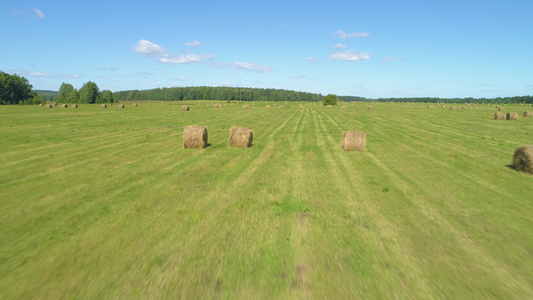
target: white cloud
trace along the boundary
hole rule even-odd
[[[102,67],[98,69],[109,71],[116,71],[119,69],[115,67]]]
[[[45,16],[39,9],[35,8],[32,9],[35,11],[35,12],[38,18],[42,19],[46,17]]]
[[[75,74],[52,74],[46,71],[32,72],[25,70],[10,68],[8,68],[10,72],[21,76],[32,77],[36,77],[57,78],[78,78],[82,76]]]
[[[272,71],[272,68],[266,65],[255,64],[246,62],[234,62],[230,63],[218,62],[212,61],[216,56],[209,54],[196,54],[194,53],[182,55],[171,54],[164,48],[147,40],[142,39],[131,49],[134,51],[148,57],[155,57],[158,62],[172,64],[182,64],[201,63],[205,63],[209,66],[213,67],[239,69],[249,70],[263,73]],[[195,41],[190,43],[190,45],[197,45],[202,43]]]
[[[308,57],[307,60],[310,61],[320,61],[320,59],[315,57]]]
[[[288,77],[292,78],[297,79],[305,78],[307,76],[303,75],[289,75]]]
[[[155,86],[159,86],[163,83],[159,82],[155,82],[154,84]]]
[[[212,59],[216,57],[212,55],[192,54],[188,54],[186,55],[165,55],[161,56],[157,59],[159,62],[173,64],[184,64],[199,63],[204,61],[204,59]]]
[[[345,48],[348,47],[344,44],[341,44],[339,43],[335,45],[334,48]]]
[[[134,51],[150,57],[164,54],[168,51],[162,47],[147,40],[142,39],[131,49]]]
[[[200,42],[196,40],[191,42],[186,42],[185,45],[191,47],[203,46],[204,45]]]
[[[342,39],[350,39],[360,37],[369,37],[370,35],[369,33],[365,32],[359,32],[347,33],[341,30],[339,30],[335,32],[335,35],[337,35]]]
[[[359,52],[351,50],[348,51],[340,52],[329,55],[328,58],[331,60],[342,60],[351,61],[366,60],[370,59],[370,54],[366,52]]]
[[[225,68],[240,69],[255,71],[263,73],[270,72],[274,70],[270,67],[266,65],[255,64],[246,62],[234,62],[230,63],[218,62],[211,62],[210,61],[209,66],[214,67],[225,69]]]

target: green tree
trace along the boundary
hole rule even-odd
[[[79,102],[82,103],[96,103],[96,100],[99,93],[99,89],[97,85],[93,82],[89,81],[85,83],[79,91]]]
[[[57,102],[64,103],[78,103],[79,99],[79,95],[77,90],[70,84],[66,83],[62,83],[61,88],[60,86],[59,94],[57,98]]]
[[[0,104],[16,104],[30,102],[32,101],[27,101],[34,98],[34,94],[32,91],[32,85],[30,85],[27,79],[16,74],[12,75],[8,74],[4,72],[0,71]]]
[[[329,94],[325,96],[323,100],[323,105],[336,105],[338,101],[338,97],[336,95],[332,94]]]
[[[109,90],[104,90],[98,95],[97,99],[97,103],[111,103],[115,102],[114,99],[113,93]]]

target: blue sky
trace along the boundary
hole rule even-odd
[[[533,94],[533,0],[391,1],[204,1],[112,1],[52,1],[0,0],[0,71],[25,76],[35,89],[57,90],[64,81],[79,89],[86,81],[94,81],[100,88],[113,91],[181,86],[223,86],[277,88],[317,93],[371,97],[495,97]]]

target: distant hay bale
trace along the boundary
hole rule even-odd
[[[243,105],[244,110],[245,109],[250,108],[250,105]]]
[[[456,108],[452,106],[451,105],[450,110],[455,110]]]
[[[52,105],[57,106],[58,106],[58,103],[57,102]]]
[[[247,128],[241,127],[233,126],[230,131],[229,147],[237,147],[248,148],[252,146],[253,138],[253,130]]]
[[[497,120],[505,120],[506,117],[504,113],[497,112],[496,114],[495,112],[494,119]]]
[[[526,111],[523,113],[523,117],[533,117],[533,112]]]
[[[68,108],[68,105],[67,104],[63,104],[62,103],[61,108]]]
[[[304,107],[301,103],[299,106],[299,109],[303,109]]]
[[[433,105],[428,105],[428,109],[433,109]]]
[[[509,112],[508,114],[507,112],[506,119],[509,120],[518,120],[519,118],[519,114],[516,112]]]
[[[207,128],[203,126],[192,125],[185,127],[183,136],[183,140],[184,148],[206,148],[207,144],[208,137]]]
[[[78,105],[76,104],[74,104],[70,107],[74,108],[78,108]]]
[[[523,145],[516,149],[513,156],[513,166],[516,170],[531,174],[533,174],[533,145]]]
[[[122,109],[126,107],[125,106],[124,104],[119,104],[118,108]]]
[[[280,110],[281,109],[285,107],[283,105],[279,105]]]
[[[365,151],[366,141],[366,137],[365,133],[361,132],[351,131],[345,131],[341,142],[341,148],[345,151],[358,151],[363,152]]]
[[[148,106],[151,106],[151,103],[148,103]]]
[[[53,108],[53,105],[51,104],[46,104],[46,108]]]
[[[189,106],[185,105],[182,106],[182,111],[189,111]]]
[[[209,103],[206,103],[207,106],[209,106]]]
[[[467,109],[467,107],[466,106],[462,106],[461,109]]]
[[[139,105],[136,103],[131,104],[135,107],[137,107]]]
[[[367,108],[369,110],[373,109],[372,108],[372,106],[368,105]]]
[[[347,109],[347,106],[342,106],[341,109]]]
[[[233,102],[232,104],[231,102],[231,106],[234,106]]]
[[[505,109],[502,107],[498,107],[499,112],[500,111],[503,111]]]
[[[446,108],[446,105],[442,105],[441,108],[444,108],[442,109]]]
[[[105,104],[101,104],[101,108],[107,108],[107,105]]]
[[[269,109],[272,107],[270,105],[266,105],[266,108]]]
[[[332,106],[330,105],[325,106],[329,109],[331,109]]]
[[[42,102],[41,104],[40,102],[39,106],[43,106]]]

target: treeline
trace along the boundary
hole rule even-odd
[[[32,90],[43,99],[46,101],[52,102],[56,102],[59,93],[58,91],[42,90]]]
[[[318,102],[323,100],[323,96],[319,94],[278,89],[244,88],[220,87],[213,87],[201,86],[199,87],[187,87],[159,88],[148,90],[132,90],[116,92],[114,94],[116,100],[121,101],[159,100],[173,101],[190,100],[209,100],[232,101],[297,101]]]
[[[507,97],[485,98],[474,98],[470,97],[466,98],[448,98],[426,97],[402,98],[379,98],[375,99],[353,96],[337,96],[341,101],[348,102],[358,101],[367,102],[407,102],[440,103],[492,103],[496,104],[529,103],[533,103],[533,96],[521,96]]]
[[[110,90],[106,90],[100,91],[98,87],[94,82],[89,81],[85,83],[79,91],[70,84],[66,83],[62,83],[56,101],[60,103],[112,103],[116,101],[113,94]]]
[[[45,100],[43,99],[32,90],[32,85],[30,85],[27,79],[16,74],[13,75],[0,71],[0,105],[25,104],[36,104],[45,103]]]

